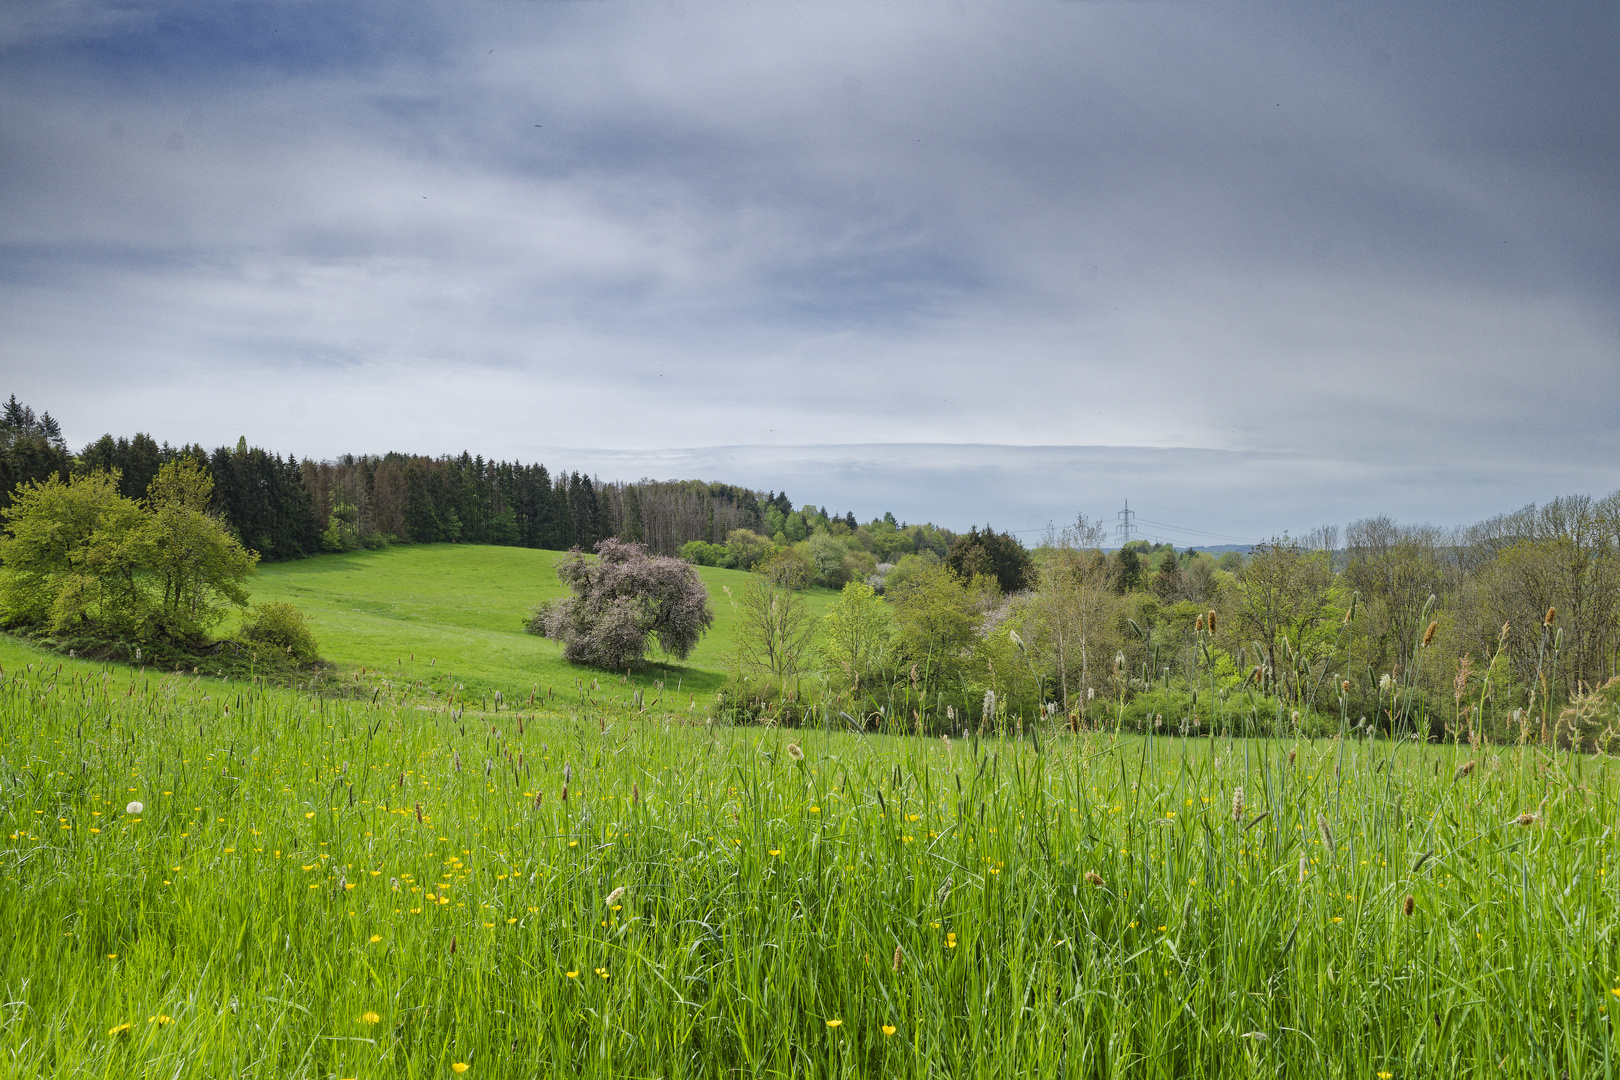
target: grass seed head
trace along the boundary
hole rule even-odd
[[[1336,847],[1333,835],[1324,816],[1318,812],[1316,818],[1320,835],[1325,847],[1331,852],[1337,849]]]
[[[892,970],[897,973],[902,970],[903,958],[903,948],[897,943],[892,958]]]
[[[1431,620],[1428,624],[1424,632],[1422,639],[1422,644],[1425,648],[1430,645],[1434,637],[1438,627],[1438,621]]]
[[[1453,778],[1454,782],[1463,778],[1471,774],[1476,767],[1477,763],[1475,760],[1470,760],[1455,770]]]
[[[1234,791],[1232,803],[1232,819],[1240,822],[1244,814],[1244,790],[1242,786],[1237,786]]]
[[[610,907],[622,899],[626,892],[626,886],[619,886],[610,892],[605,899],[605,905]]]
[[[1415,899],[1411,894],[1407,894],[1402,903],[1401,908],[1403,915],[1409,917],[1414,914],[1415,904]]]
[[[1308,857],[1302,855],[1299,859],[1298,864],[1298,878],[1299,882],[1304,882],[1308,869]]]
[[[1207,613],[1206,618],[1206,625],[1210,634],[1215,634],[1217,625],[1217,614],[1214,609],[1210,609]]]
[[[1549,606],[1542,622],[1544,626],[1551,626],[1555,620],[1556,612],[1556,607]]]
[[[804,760],[804,752],[796,743],[788,742],[785,747],[787,754],[795,763]]]
[[[1084,880],[1096,887],[1103,887],[1105,883],[1103,878],[1094,871],[1087,871],[1084,876]]]

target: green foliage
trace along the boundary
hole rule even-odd
[[[928,564],[919,560],[919,566],[898,583],[887,586],[885,595],[893,607],[893,622],[900,663],[917,666],[920,679],[929,688],[954,684],[960,676],[976,639],[976,616],[967,585],[943,563]]]
[[[798,591],[809,587],[816,577],[816,567],[805,553],[795,548],[783,548],[755,566],[755,571],[776,585],[789,590]]]
[[[849,582],[822,618],[821,649],[827,665],[843,685],[873,687],[884,678],[890,647],[890,610],[870,586],[862,582]]]
[[[692,540],[682,545],[678,553],[680,558],[699,566],[730,568],[734,566],[736,561],[731,549],[727,545],[715,544],[700,540]]]
[[[946,565],[964,581],[980,576],[995,580],[1002,593],[1009,595],[1027,588],[1032,582],[1034,569],[1029,553],[1016,538],[1007,533],[998,533],[988,526],[982,533],[975,527],[954,542],[946,559]]]
[[[805,552],[813,568],[815,583],[840,590],[851,578],[850,549],[828,532],[818,532],[806,541]]]
[[[298,663],[307,663],[318,659],[318,643],[302,612],[292,605],[280,601],[254,605],[239,634],[246,642],[288,657]]]
[[[9,529],[0,544],[0,607],[7,625],[55,634],[83,634],[140,641],[158,637],[173,642],[193,642],[215,627],[230,609],[247,603],[246,581],[253,573],[256,560],[206,510],[211,492],[211,476],[193,460],[185,459],[164,464],[151,484],[146,506],[119,494],[117,473],[100,473],[21,487],[6,514]]]
[[[775,545],[765,537],[746,529],[734,529],[728,534],[726,546],[730,551],[734,568],[741,570],[751,570],[759,563],[770,557],[776,550]]]

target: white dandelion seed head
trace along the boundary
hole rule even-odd
[[[142,813],[144,809],[143,803],[136,801],[130,801],[126,807],[126,814],[135,815]]]

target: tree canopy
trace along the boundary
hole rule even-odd
[[[653,638],[664,653],[684,660],[714,621],[706,590],[692,565],[678,558],[650,554],[643,545],[608,538],[596,544],[597,558],[591,559],[577,547],[557,563],[557,575],[569,587],[571,595],[539,605],[530,621],[529,630],[564,643],[565,659],[618,671],[642,663]]]

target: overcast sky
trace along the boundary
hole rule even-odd
[[[75,449],[106,432],[218,446],[239,437],[287,454],[474,451],[624,479],[694,477],[779,489],[834,511],[1030,531],[1083,514],[1110,520],[1128,497],[1150,533],[1185,545],[1242,542],[1376,514],[1454,525],[1570,491],[1602,495],[1620,486],[1620,4],[1101,3],[902,0],[600,3],[10,2],[0,23],[0,390],[57,416]]]

